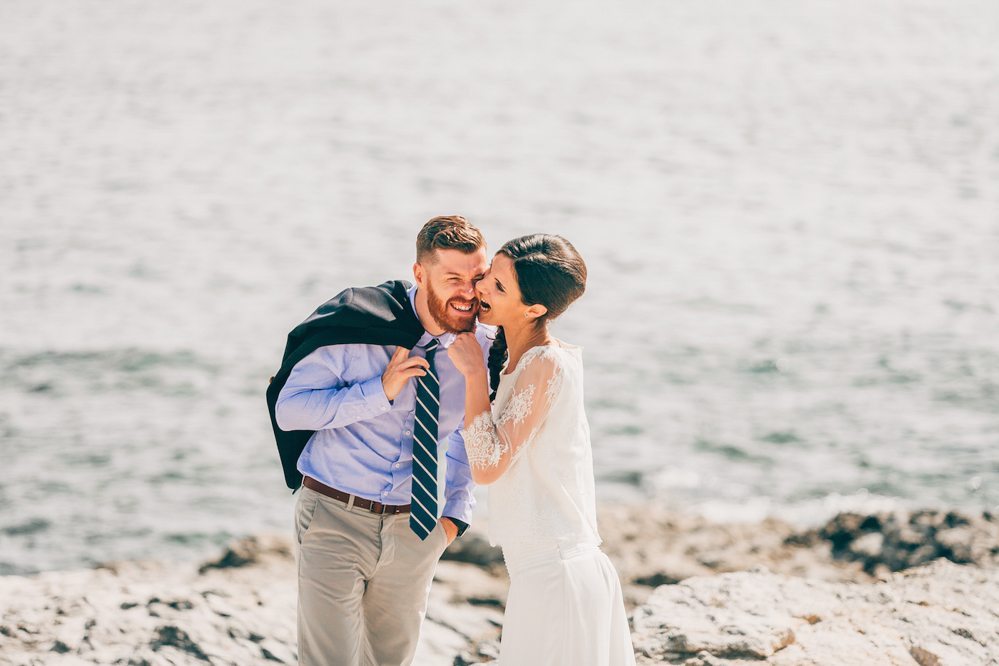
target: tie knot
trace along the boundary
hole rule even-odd
[[[429,354],[435,352],[439,345],[439,338],[432,338],[428,344],[424,348],[426,353]]]

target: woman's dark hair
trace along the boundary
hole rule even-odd
[[[523,303],[527,305],[541,304],[547,308],[547,314],[534,320],[535,325],[540,326],[562,314],[584,291],[587,273],[585,262],[570,242],[561,236],[546,234],[534,234],[514,239],[504,244],[496,254],[503,254],[512,260]],[[490,400],[495,399],[501,371],[508,355],[504,331],[501,326],[491,348],[488,360],[491,392]]]

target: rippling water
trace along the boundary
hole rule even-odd
[[[840,508],[920,505],[999,509],[999,7],[992,1],[707,1],[361,4],[234,2],[51,2],[0,7],[0,373],[0,573],[67,567],[123,557],[196,558],[237,533],[290,529],[291,509],[269,431],[262,395],[289,328],[341,287],[408,276],[416,230],[432,214],[462,212],[482,227],[494,247],[520,233],[552,230],[572,239],[591,266],[588,294],[557,325],[556,334],[585,347],[588,403],[601,496],[608,502],[645,498],[727,520],[774,514],[811,524]]]

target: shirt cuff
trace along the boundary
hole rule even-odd
[[[449,516],[443,516],[446,517],[454,523],[458,529],[456,539],[462,536],[464,532],[468,529],[469,525],[463,521],[453,517]]]
[[[451,500],[444,505],[442,512],[442,516],[446,516],[455,522],[459,527],[459,537],[464,530],[460,527],[465,524],[465,530],[471,521],[473,505],[461,500]]]

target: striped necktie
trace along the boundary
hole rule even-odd
[[[416,396],[414,440],[413,445],[413,471],[410,527],[423,541],[437,524],[437,506],[438,502],[437,469],[439,398],[439,382],[436,372],[434,360],[439,341],[434,337],[425,348],[429,369],[425,376],[419,377]]]

